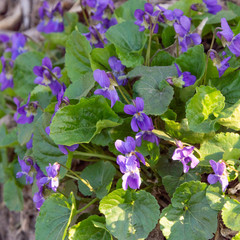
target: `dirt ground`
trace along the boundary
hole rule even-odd
[[[35,240],[34,232],[35,230],[35,223],[38,212],[33,205],[31,189],[29,186],[24,189],[24,210],[19,213],[9,211],[3,202],[3,187],[0,183],[0,240]],[[23,31],[32,37],[36,39],[40,37],[35,28],[38,21],[38,9],[41,4],[42,0],[0,0],[0,34],[3,33],[11,34],[17,31]],[[231,231],[225,228],[219,228],[218,234],[213,239],[218,240],[231,239],[232,233]],[[155,229],[150,233],[147,239],[150,240],[165,240],[160,230],[159,225],[157,225]],[[162,189],[155,189],[152,194],[158,199],[160,206],[164,205],[164,199],[162,199]],[[151,0],[150,3],[158,3],[165,4],[165,6],[170,5],[177,0],[166,1],[168,0]],[[73,0],[63,0],[63,2],[65,9],[70,9],[74,2]],[[117,7],[126,0],[115,0]],[[240,0],[234,0],[230,2],[234,2],[240,5]],[[227,1],[221,1],[223,7]],[[9,123],[9,119],[5,121],[6,125]],[[56,2],[55,0],[51,0],[48,2]]]

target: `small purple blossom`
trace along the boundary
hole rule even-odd
[[[47,177],[42,177],[39,181],[39,182],[42,186],[46,184],[47,184],[49,188],[56,192],[57,188],[58,188],[59,184],[58,174],[60,169],[60,165],[58,163],[54,163],[52,166],[49,162],[49,166],[47,168],[46,166]]]
[[[48,57],[44,57],[42,61],[42,66],[35,66],[33,69],[34,74],[38,77],[34,80],[35,85],[36,84],[41,84],[39,85],[49,86],[52,91],[53,95],[57,95],[61,90],[61,85],[58,81],[58,79],[62,76],[61,73],[61,69],[58,67],[53,68],[52,65],[51,61]]]
[[[70,146],[62,145],[58,145],[59,149],[63,154],[67,155],[68,154],[68,150],[72,152],[76,150],[79,146],[79,144],[75,144]]]
[[[92,18],[93,20],[98,21],[102,21],[104,19],[110,19],[115,9],[114,4],[112,0],[98,0],[96,6],[95,5],[96,10],[93,15]]]
[[[203,1],[205,4],[208,10],[208,13],[214,14],[215,15],[220,11],[222,10],[222,6],[218,5],[217,0],[203,0]]]
[[[13,61],[9,60],[8,62],[2,55],[1,59],[2,67],[2,72],[0,73],[0,77],[1,91],[2,91],[8,88],[13,88],[14,84],[13,81],[13,77],[12,73],[13,69],[13,65],[14,65]]]
[[[26,144],[26,148],[29,149],[33,148],[32,147],[33,137],[33,133],[30,139]]]
[[[62,32],[64,31],[63,14],[63,10],[60,2],[59,1],[53,9],[51,9],[47,1],[44,1],[42,7],[39,8],[39,14],[41,21],[38,25],[36,29],[40,32],[48,33],[57,32]]]
[[[203,0],[203,1],[202,5],[201,3],[193,4],[191,7],[192,10],[202,12],[207,12],[211,14],[216,15],[220,10],[221,12],[222,8],[219,4],[218,6],[217,0]]]
[[[26,184],[32,184],[33,182],[33,173],[31,171],[32,165],[33,167],[33,162],[31,158],[27,158],[26,160],[27,162],[26,164],[25,160],[21,160],[18,156],[18,161],[21,168],[21,171],[16,174],[16,178],[20,178],[25,175],[26,177]]]
[[[234,35],[225,18],[222,18],[221,21],[221,29],[222,31],[217,32],[217,36],[220,38],[222,43],[224,47],[227,45],[230,51],[237,57],[239,57],[240,55],[240,33],[235,36]]]
[[[182,10],[178,9],[171,10],[167,9],[164,8],[159,5],[155,6],[158,8],[161,13],[158,20],[161,22],[165,22],[171,24],[172,24],[171,22],[179,21],[180,17],[183,16],[184,12]]]
[[[177,21],[173,24],[176,34],[177,32],[179,44],[181,46],[182,52],[186,52],[189,46],[194,45],[199,45],[201,42],[201,37],[196,33],[194,33],[190,34],[191,21],[190,18],[189,18],[185,16],[181,16],[179,19],[179,21]]]
[[[154,13],[154,8],[152,4],[148,3],[145,3],[144,7],[144,11],[140,9],[135,10],[134,15],[134,16],[136,19],[135,24],[139,26],[139,31],[144,31],[145,29],[149,29],[153,30],[153,33],[157,33],[158,31],[157,16],[159,15],[159,11],[155,11]],[[154,30],[153,28],[154,26]]]
[[[96,69],[93,74],[95,81],[97,81],[102,88],[103,89],[99,89],[95,90],[94,94],[103,96],[111,101],[111,107],[113,107],[117,100],[118,101],[119,101],[119,97],[117,92],[115,88],[116,85],[117,87],[117,83],[113,80],[111,73],[107,74],[104,70],[102,70]]]
[[[190,74],[192,73],[188,72],[181,72],[181,71],[176,63],[174,64],[177,70],[178,74],[178,79],[181,79],[179,80],[184,82],[181,84],[184,84],[180,87],[184,86],[182,87],[187,87],[193,85],[194,85],[194,84],[196,81],[196,76]],[[176,85],[174,80],[172,80],[174,85]],[[178,82],[180,81],[175,81]]]
[[[115,146],[117,150],[126,156],[120,155],[117,156],[117,163],[120,167],[120,171],[124,174],[122,178],[123,180],[122,186],[124,190],[127,190],[128,186],[133,189],[137,189],[140,188],[141,181],[139,169],[140,167],[140,161],[144,164],[145,164],[145,160],[142,154],[138,152],[135,151],[136,145],[135,140],[131,137],[127,137],[125,141],[118,140],[115,142]]]
[[[112,72],[114,76],[115,77],[118,84],[119,85],[124,85],[122,86],[126,85],[127,81],[127,78],[122,76],[125,76],[124,70],[125,68],[124,64],[123,66],[120,60],[114,56],[109,58],[108,62],[112,70]],[[121,78],[122,77],[124,78]]]
[[[30,95],[29,93],[28,99],[26,104],[22,106],[20,106],[20,103],[18,99],[16,98],[13,99],[15,104],[17,105],[17,111],[14,115],[14,120],[19,124],[24,124],[28,123],[29,124],[33,122],[34,118],[35,114],[36,116],[38,105],[38,101],[30,102]],[[18,119],[18,115],[20,115],[19,117]]]
[[[210,184],[214,184],[219,181],[221,183],[222,187],[222,189],[223,193],[226,189],[229,183],[228,182],[227,172],[225,163],[220,161],[218,162],[213,161],[215,160],[210,160],[209,162],[214,172],[214,174],[209,174],[208,178],[207,179]]]
[[[10,41],[10,37],[8,35],[4,34],[0,34],[0,42],[5,43],[6,43]]]
[[[26,38],[23,34],[19,33],[17,33],[12,36],[12,46],[11,50],[12,54],[12,58],[14,61],[17,57],[18,56],[27,51],[27,48],[26,50],[25,45],[27,40]]]
[[[160,140],[152,131],[154,128],[151,117],[150,119],[151,121],[151,125],[148,130],[139,132],[140,133],[137,133],[135,137],[136,141],[136,146],[140,147],[142,143],[142,139],[149,142],[156,143],[156,145],[159,145],[159,143]]]
[[[133,115],[133,118],[131,122],[131,127],[134,132],[138,132],[139,128],[144,131],[147,131],[150,127],[151,129],[151,119],[143,112],[144,108],[144,102],[143,98],[137,97],[136,100],[133,100],[134,105],[125,105],[124,107],[124,111],[126,114]]]
[[[177,143],[178,148],[176,149],[175,150],[172,157],[173,160],[178,160],[182,162],[183,166],[183,172],[186,173],[188,172],[190,167],[193,168],[194,168],[198,165],[199,161],[193,154],[194,146],[183,147],[182,143],[179,140]],[[190,166],[188,165],[190,162]]]
[[[226,53],[224,52],[222,52],[222,56],[224,57],[226,58],[221,59],[219,55],[215,52],[211,51],[210,53],[210,57],[212,60],[214,65],[216,66],[219,73],[219,76],[220,78],[229,67],[231,65],[227,62],[230,60],[231,56],[227,57],[224,56],[226,56]]]

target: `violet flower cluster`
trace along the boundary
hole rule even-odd
[[[39,8],[40,23],[38,24],[37,29],[39,32],[43,32],[47,34],[55,32],[62,32],[64,31],[63,14],[63,10],[61,4],[61,2],[58,2],[54,8],[51,8],[48,2],[49,1],[44,1],[42,7]]]
[[[222,190],[224,193],[228,185],[228,179],[226,167],[225,163],[220,161],[218,162],[213,161],[215,160],[210,160],[209,162],[214,172],[214,174],[209,174],[207,179],[210,184],[214,184],[218,182],[220,182],[222,186]]]
[[[139,9],[135,10],[134,16],[138,20],[134,23],[139,26],[139,31],[143,31],[146,29],[152,29],[154,34],[158,32],[158,23],[163,22],[161,23],[166,23],[174,26],[174,29],[177,35],[179,44],[181,47],[182,52],[186,52],[189,47],[193,45],[197,45],[201,43],[201,38],[198,33],[190,33],[191,23],[191,19],[183,15],[183,13],[180,9],[168,10],[160,6],[161,5],[156,6],[157,10],[155,12],[153,5],[147,2],[144,6],[145,11]]]
[[[203,0],[203,3],[201,4],[193,4],[191,7],[192,10],[200,12],[207,12],[211,14],[215,15],[220,11],[222,10],[222,6],[218,4],[217,0]]]
[[[86,36],[87,40],[90,42],[91,46],[95,46],[97,48],[103,48],[105,43],[107,43],[107,39],[105,38],[105,34],[108,29],[112,26],[117,24],[117,20],[114,18],[111,19],[113,13],[115,8],[112,0],[85,0],[81,3],[86,9],[87,10],[89,15],[94,22],[94,23],[90,25],[88,34],[87,32],[82,35]]]
[[[127,190],[128,186],[133,189],[139,189],[141,184],[140,171],[140,160],[145,166],[145,160],[142,154],[136,151],[136,146],[140,147],[142,143],[142,140],[148,141],[154,143],[159,144],[159,139],[152,131],[154,128],[153,124],[152,119],[143,112],[144,108],[144,100],[138,96],[133,102],[134,105],[125,105],[124,110],[125,113],[133,116],[131,123],[131,127],[134,132],[142,131],[136,134],[135,139],[131,137],[127,137],[124,143],[122,140],[118,140],[115,142],[115,146],[118,151],[126,156],[118,155],[117,159],[117,163],[120,167],[120,171],[124,174],[122,178],[123,181],[122,186],[124,190]]]
[[[222,18],[221,21],[221,29],[222,31],[217,32],[217,35],[222,42],[222,43],[224,47],[227,45],[230,51],[237,57],[239,57],[240,55],[240,33],[235,36],[233,32],[229,26],[226,19],[224,18]]]
[[[26,178],[26,184],[32,184],[34,181],[34,173],[36,173],[36,184],[38,188],[38,192],[34,193],[33,200],[37,209],[40,210],[40,208],[45,200],[44,197],[44,188],[52,189],[55,193],[59,185],[59,181],[58,176],[60,168],[60,165],[57,163],[52,164],[54,165],[49,164],[49,165],[50,166],[46,167],[47,176],[42,172],[40,168],[36,163],[34,164],[32,158],[28,157],[23,160],[21,160],[18,156],[18,161],[20,165],[21,169],[21,171],[16,174],[16,177],[19,178],[25,176]]]
[[[139,189],[141,184],[140,171],[139,172],[140,164],[140,160],[145,166],[145,160],[142,154],[138,152],[135,151],[136,145],[135,140],[131,137],[126,137],[125,142],[118,139],[115,143],[115,145],[116,149],[124,155],[118,155],[117,158],[117,163],[120,167],[120,171],[124,174],[122,178],[123,182],[122,181],[122,186],[124,190],[127,190],[128,186],[133,189]]]
[[[21,54],[27,51],[25,47],[26,42],[27,40],[25,36],[23,34],[19,33],[15,33],[10,37],[4,34],[0,34],[0,40],[4,45],[5,49],[2,57],[1,58],[2,68],[2,72],[0,73],[0,77],[1,91],[2,91],[8,88],[13,88],[14,84],[13,79],[13,72],[14,60]],[[7,54],[7,57],[10,53],[11,58],[6,57]]]
[[[173,160],[177,160],[181,162],[183,165],[183,172],[186,173],[189,171],[190,167],[193,169],[194,168],[198,165],[199,161],[193,154],[194,146],[190,146],[184,147],[181,141],[177,141],[177,144],[178,148],[176,149],[175,150],[172,157]]]

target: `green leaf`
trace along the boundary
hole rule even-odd
[[[228,0],[227,5],[228,9],[233,11],[236,15],[240,16],[240,6],[239,6],[236,4],[232,2],[229,2]]]
[[[106,226],[110,233],[119,240],[132,240],[143,239],[147,237],[149,233],[156,225],[159,218],[159,206],[155,198],[149,193],[145,191],[141,190],[137,192],[129,191],[124,191],[123,189],[119,189],[112,192],[105,197],[101,200],[99,208],[100,212],[104,214],[106,218]]]
[[[224,101],[225,99],[221,92],[214,88],[207,86],[196,87],[196,93],[190,100],[187,104],[186,109],[186,116],[188,120],[189,124],[189,129],[196,132],[206,133],[217,130],[215,125],[217,120],[218,119],[216,119],[224,107],[225,105]]]
[[[4,201],[6,205],[10,211],[20,211],[23,209],[24,201],[22,192],[22,188],[20,188],[14,178],[10,178],[4,185],[3,195]]]
[[[144,0],[129,0],[116,9],[114,13],[119,23],[124,22],[122,21],[132,20],[136,20],[135,16],[134,18],[134,13],[136,9],[140,9],[144,10],[144,4],[147,2]]]
[[[192,75],[196,76],[197,82],[196,80],[195,84],[185,88],[180,89],[180,99],[185,102],[191,97],[193,96],[196,88],[204,75],[205,69],[206,56],[204,52],[204,48],[203,45],[197,45],[193,47],[188,49],[188,51],[180,55],[180,57],[176,59],[176,62],[180,67],[183,73],[184,72],[186,71],[191,73]]]
[[[39,105],[43,108],[46,108],[50,103],[53,96],[50,88],[42,85],[37,85],[33,90],[31,93],[31,101],[38,101]]]
[[[66,240],[67,231],[73,217],[74,217],[76,210],[76,206],[75,199],[73,193],[71,193],[69,200],[61,194],[57,193],[50,196],[43,204],[36,222],[36,240],[41,240],[45,239],[52,240]]]
[[[235,235],[232,239],[233,240],[240,240],[240,231],[239,233]]]
[[[240,120],[239,122],[240,116],[240,100],[237,101],[237,102],[230,107],[223,110],[219,117],[218,122],[220,124],[225,127],[230,128],[234,130],[239,131],[240,129]]]
[[[176,33],[173,26],[167,26],[163,29],[162,36],[162,42],[165,48],[166,48],[172,45],[175,41],[175,37]]]
[[[97,48],[93,49],[90,55],[91,57],[90,56],[91,67],[94,72],[97,69],[99,69],[107,71],[111,71],[111,69],[109,65],[108,61],[110,57],[115,56],[117,57],[113,43],[109,45],[105,45],[105,47],[103,48]]]
[[[95,81],[93,77],[93,73],[92,72],[88,72],[90,73],[87,73],[80,75],[78,79],[74,82],[66,89],[65,96],[66,96],[71,99],[75,99],[75,98],[79,99],[83,97],[86,97],[89,92],[94,86],[95,85]]]
[[[166,190],[170,195],[171,196],[173,196],[174,193],[177,187],[179,187],[182,183],[186,182],[195,181],[199,180],[198,181],[202,180],[201,179],[201,177],[191,172],[187,172],[189,173],[184,174],[181,176],[168,175],[163,177],[162,180],[164,186]]]
[[[197,3],[202,3],[202,0],[180,0],[176,2],[170,7],[169,8],[170,10],[179,9],[183,11],[185,13],[183,14],[188,16],[191,13],[189,12],[194,13],[193,11],[190,11],[191,5]]]
[[[125,22],[112,26],[106,33],[106,37],[110,42],[114,44],[117,53],[119,57],[122,62],[122,64],[128,67],[134,67],[142,64],[144,60],[144,59],[141,54],[144,46],[146,42],[146,37],[143,32],[140,32],[138,28],[139,28],[135,23],[134,25],[134,21],[125,21]]]
[[[140,66],[132,70],[128,75],[129,78],[134,77],[141,77],[141,79],[134,84],[133,88],[137,95],[143,98],[145,103],[144,107],[144,111],[146,114],[157,115],[161,115],[167,110],[170,103],[173,97],[173,93],[174,93],[173,89],[165,80],[167,77],[176,76],[177,74],[175,66],[152,67]]]
[[[13,73],[14,83],[14,89],[17,95],[24,99],[28,96],[29,92],[33,90],[36,85],[34,81],[37,76],[33,73],[33,67],[36,66],[41,66],[42,62],[42,58],[45,56],[42,53],[34,51],[30,51],[32,52],[27,52],[22,54],[18,56],[14,63]]]
[[[181,123],[176,122],[172,120],[169,120],[165,119],[165,124],[166,132],[173,138],[175,138],[181,140],[181,141],[193,144],[200,143],[213,137],[216,134],[213,132],[207,134],[205,133],[200,133],[194,132],[189,129],[188,120],[184,118],[185,119],[182,119]]]
[[[67,155],[65,155],[60,151],[58,147],[47,134],[44,129],[50,124],[51,115],[46,113],[39,118],[35,125],[33,140],[33,155],[42,171],[46,173],[46,169],[45,169],[49,164],[49,163],[53,164],[56,162],[58,162],[65,165],[67,161]],[[63,175],[61,174],[67,173],[65,169],[61,168],[60,174]]]
[[[223,206],[226,201],[223,195],[222,194],[222,190],[220,185],[219,183],[217,184],[208,186],[206,193],[206,197],[211,208],[218,211],[222,210]]]
[[[0,127],[0,148],[12,147],[18,144],[17,135],[17,130],[16,128],[12,129],[10,133],[7,133],[7,129],[5,125],[3,123]]]
[[[172,203],[166,208],[162,211],[160,218],[160,226],[164,236],[170,240],[184,240],[188,239],[195,240],[204,240],[212,238],[217,229],[217,217],[218,211],[212,210],[208,204],[206,197],[206,190],[207,184],[196,181],[192,181],[190,182],[184,183],[176,189],[172,199]]]
[[[240,227],[239,222],[240,224],[240,205],[239,201],[238,201],[234,199],[230,199],[225,203],[223,208],[222,211],[222,218],[225,225],[229,228],[235,231],[240,231]]]
[[[209,164],[209,160],[213,160],[218,161],[222,158],[225,151],[229,151],[229,149],[238,148],[240,148],[240,139],[239,135],[235,133],[231,133],[227,132],[228,133],[222,133],[215,135],[213,139],[210,140],[203,143],[200,148],[200,152],[203,159],[206,160],[205,163]]]
[[[236,71],[234,72],[229,74],[225,77],[221,77],[221,80],[218,79],[220,78],[212,78],[211,81],[211,86],[213,86],[220,90],[221,92],[225,97],[225,102],[228,104],[233,104],[237,102],[240,98],[240,71]]]
[[[99,224],[105,226],[105,219],[106,218],[95,215],[93,215],[82,221],[70,228],[69,233],[69,240],[80,240],[78,239],[85,240],[112,240],[112,236],[110,234],[106,229],[99,227]]]
[[[83,170],[80,176],[90,184],[94,191],[97,197],[98,198],[102,199],[109,191],[111,187],[113,178],[116,173],[116,170],[114,166],[109,162],[100,161],[96,163],[88,166]],[[78,184],[79,190],[82,194],[86,196],[90,196],[92,193],[88,187],[80,181],[78,181]]]
[[[100,133],[102,129],[110,127],[114,127],[121,124],[121,119],[113,111],[107,103],[104,97],[100,96],[94,96],[86,100],[83,97],[77,105],[70,105],[63,108],[57,112],[53,119],[50,127],[51,131],[50,135],[56,144],[66,145],[70,146],[74,144],[81,143],[89,143],[96,134]]]
[[[174,61],[174,57],[172,57],[169,53],[164,51],[161,51],[156,54],[156,55],[153,59],[151,63],[151,66],[168,66],[172,65],[173,61]]]
[[[69,37],[66,44],[66,49],[65,62],[67,71],[70,78],[72,82],[76,81],[78,80],[80,75],[89,72],[91,72],[90,59],[89,61],[90,56],[91,48],[90,44],[86,38],[86,37],[77,31],[74,31]]]
[[[208,20],[207,23],[207,24],[211,25],[220,23],[222,18],[224,18],[228,21],[235,19],[238,16],[233,12],[235,11],[229,10],[223,10],[219,12],[215,15],[211,15]]]

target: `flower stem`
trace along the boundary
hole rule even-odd
[[[117,85],[119,86],[117,86],[120,93],[126,102],[126,103],[131,104],[123,92],[121,88],[121,86]]]
[[[59,164],[73,174],[78,180],[82,181],[82,183],[83,183],[88,187],[91,192],[94,192],[94,190],[91,185],[90,185],[88,181],[85,180],[78,175],[73,171],[67,167],[60,163]]]
[[[94,199],[82,208],[76,211],[76,215],[80,213],[92,205],[96,202],[100,200],[97,198],[96,198]]]
[[[84,19],[88,27],[89,27],[89,24],[87,16],[85,10],[84,6],[83,8],[82,0],[80,0],[80,6],[81,6]]]
[[[206,77],[207,75],[208,63],[209,55],[213,47],[214,42],[216,34],[216,32],[218,29],[217,27],[214,31],[213,36],[211,43],[210,48],[207,53],[207,57],[205,66],[205,70],[203,78],[203,85],[207,85],[207,81]]]
[[[89,153],[77,151],[76,152],[75,150],[74,155],[79,156],[94,157],[101,158],[113,161],[115,162],[116,160],[115,158],[107,155],[93,153]]]
[[[150,65],[150,61],[151,49],[152,33],[152,31],[150,28],[150,33],[149,37],[148,46],[147,50],[146,57],[145,65],[148,66]]]

